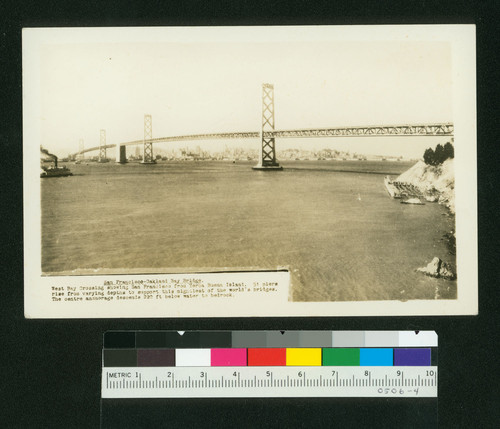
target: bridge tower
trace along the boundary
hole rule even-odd
[[[259,160],[258,164],[252,168],[255,170],[282,170],[282,168],[276,160],[275,141],[275,137],[266,135],[265,132],[274,131],[275,127],[274,104],[274,86],[271,84],[262,84],[262,117],[261,138],[261,142]]]
[[[81,139],[79,141],[79,154],[78,158],[83,159],[85,158],[85,156],[83,152],[84,150],[84,141],[85,140]]]
[[[106,153],[106,130],[102,129],[100,131],[100,136],[99,155],[99,162],[106,162],[107,158]]]
[[[144,114],[144,144],[143,159],[142,164],[153,164],[156,162],[153,156],[153,143],[151,142],[152,136],[152,116],[148,114]]]

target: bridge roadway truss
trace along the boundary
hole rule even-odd
[[[454,136],[454,127],[452,123],[444,123],[442,124],[424,124],[402,125],[338,127],[311,129],[282,130],[268,131],[263,132],[264,137],[285,138],[303,138],[326,137],[392,137],[411,136],[415,137],[444,136]],[[261,132],[225,132],[221,133],[195,134],[153,138],[145,142],[153,144],[157,143],[187,141],[204,140],[231,139],[257,139],[261,137]],[[119,146],[127,146],[144,144],[144,140],[136,140],[132,141],[120,143]],[[84,153],[99,150],[102,146],[98,146],[85,149],[74,154],[75,155],[80,155]],[[117,146],[114,144],[104,146],[106,148],[111,148]]]
[[[304,129],[276,131],[267,133],[263,135],[272,134],[274,138],[292,138],[331,137],[359,137],[388,136],[430,136],[453,135],[454,129],[452,122],[443,124],[428,124],[406,125],[361,126],[340,127],[313,129]]]

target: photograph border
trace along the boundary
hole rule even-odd
[[[477,269],[477,215],[476,122],[475,25],[417,25],[413,26],[376,26],[300,27],[300,32],[293,31],[299,27],[236,27],[146,28],[142,27],[83,29],[23,29],[23,141],[24,188],[25,314],[26,318],[175,317],[256,317],[331,316],[458,315],[478,314]],[[456,154],[455,169],[458,300],[368,301],[344,302],[291,302],[287,300],[288,290],[279,295],[284,300],[282,307],[237,304],[209,305],[202,300],[194,305],[192,301],[179,310],[179,302],[166,303],[162,301],[152,306],[149,302],[135,303],[95,303],[83,306],[73,302],[55,303],[51,301],[51,287],[71,287],[84,281],[90,284],[133,278],[141,279],[145,276],[76,276],[50,277],[42,276],[40,248],[41,239],[39,158],[31,143],[40,141],[40,90],[37,72],[40,68],[40,49],[46,43],[75,43],[83,40],[87,42],[122,41],[198,40],[208,34],[215,40],[226,40],[229,31],[233,42],[266,40],[287,41],[295,40],[322,41],[326,37],[347,40],[391,40],[450,41],[452,48],[453,74],[453,100]]]

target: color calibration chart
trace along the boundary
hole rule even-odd
[[[168,331],[111,331],[104,334],[102,381],[102,398],[279,397],[437,397],[437,334],[432,331],[190,331],[186,332]]]

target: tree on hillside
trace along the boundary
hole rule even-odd
[[[454,148],[452,144],[448,142],[444,145],[438,144],[434,150],[431,148],[426,149],[423,156],[424,161],[427,165],[431,165],[436,166],[441,164],[445,161],[450,158],[454,158]]]
[[[444,149],[442,145],[440,144],[438,144],[435,149],[434,154],[434,161],[433,165],[439,165],[443,163],[445,159],[444,158]]]
[[[453,145],[449,142],[447,142],[444,146],[444,148],[445,160],[450,158],[453,159],[454,157],[454,149]]]
[[[434,152],[432,148],[429,148],[425,150],[423,157],[425,164],[429,165],[433,165],[434,157]]]

